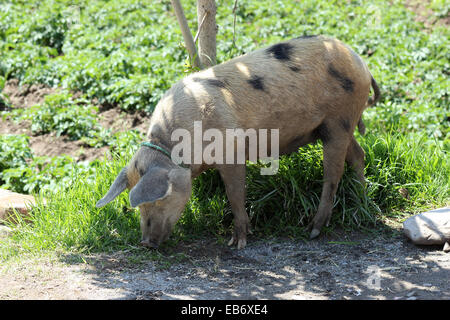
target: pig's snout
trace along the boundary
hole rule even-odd
[[[149,218],[151,217],[141,217],[141,233],[142,231],[141,240],[141,245],[148,248],[155,249],[159,247],[159,245],[169,237],[172,230],[173,225],[167,218],[159,216]]]

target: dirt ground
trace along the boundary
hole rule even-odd
[[[450,299],[450,253],[444,253],[441,247],[418,247],[409,242],[402,234],[370,236],[359,233],[342,233],[321,237],[318,241],[250,239],[248,246],[242,250],[231,248],[214,240],[199,240],[179,243],[174,247],[161,252],[161,259],[136,263],[132,255],[125,251],[111,254],[100,254],[88,256],[63,254],[45,258],[26,259],[0,267],[0,299],[121,299],[131,300],[210,299],[214,300],[257,299],[307,300],[316,299],[340,300],[347,299],[379,299],[383,300]]]

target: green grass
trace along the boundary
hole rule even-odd
[[[408,213],[413,213],[423,208],[449,203],[448,158],[444,157],[443,151],[430,144],[424,144],[425,136],[414,134],[408,137],[397,134],[383,135],[373,135],[369,134],[362,145],[368,157],[366,172],[369,183],[365,192],[355,180],[351,170],[347,169],[337,194],[332,225],[352,229],[358,228],[368,230],[381,225],[386,218],[397,218]],[[14,241],[20,244],[20,250],[27,252],[46,250],[72,250],[86,252],[111,251],[135,247],[140,238],[138,210],[130,208],[126,191],[103,209],[95,208],[95,202],[105,194],[115,177],[131,156],[133,150],[129,149],[125,157],[117,157],[113,160],[97,163],[94,175],[83,172],[62,192],[45,194],[47,204],[40,203],[32,210],[31,223],[22,220],[13,236]],[[247,209],[250,215],[255,233],[259,236],[305,236],[305,225],[317,209],[322,185],[321,145],[303,147],[300,152],[281,158],[279,175],[260,177],[258,165],[250,165],[247,178],[248,186]],[[168,244],[201,235],[213,235],[219,240],[230,235],[232,216],[218,173],[210,170],[195,181],[193,195]],[[410,198],[405,200],[399,192],[399,188],[407,188]],[[0,244],[1,251],[7,249]]]
[[[104,250],[129,243],[136,243],[139,238],[139,227],[138,212],[131,209],[124,194],[112,205],[100,210],[95,207],[96,202],[108,188],[114,178],[112,174],[125,164],[125,159],[117,160],[110,162],[95,163],[95,173],[89,172],[81,172],[76,176],[72,176],[71,182],[64,192],[54,192],[42,193],[37,197],[38,201],[37,205],[32,209],[31,222],[18,217],[20,227],[16,229],[13,238],[21,242],[21,248],[25,251],[66,249],[73,248],[79,251]]]
[[[138,211],[130,207],[126,192],[103,209],[95,209],[95,203],[105,193],[119,171],[131,156],[141,138],[136,132],[112,135],[108,130],[98,127],[87,101],[95,99],[104,106],[118,105],[126,111],[144,110],[150,113],[164,92],[188,71],[185,63],[187,54],[182,45],[182,38],[169,1],[57,1],[18,1],[0,4],[0,90],[7,79],[16,78],[23,83],[42,83],[67,90],[48,98],[45,104],[23,111],[11,108],[6,95],[0,94],[0,109],[4,115],[26,116],[37,121],[37,134],[47,131],[57,132],[95,147],[109,145],[114,155],[112,161],[94,162],[83,170],[69,160],[37,159],[31,154],[26,137],[1,136],[0,182],[11,189],[36,193],[40,190],[47,203],[36,206],[31,213],[32,224],[21,222],[10,240],[0,243],[0,255],[4,260],[30,251],[61,250],[86,252],[111,251],[135,247],[140,237]],[[389,219],[400,220],[418,211],[450,204],[449,183],[449,155],[450,145],[449,116],[450,31],[444,25],[426,29],[400,1],[246,1],[238,1],[235,47],[233,43],[233,1],[219,5],[217,20],[220,27],[217,38],[219,62],[268,44],[305,34],[323,34],[339,38],[355,49],[366,61],[382,92],[382,100],[364,113],[368,134],[357,138],[366,153],[367,189],[363,190],[355,180],[352,171],[347,168],[337,193],[331,227],[370,230]],[[317,210],[322,184],[322,155],[321,144],[302,147],[299,152],[281,159],[279,173],[274,176],[259,176],[259,164],[249,164],[247,177],[248,193],[246,207],[257,236],[305,236],[304,227]],[[193,194],[168,244],[197,236],[211,235],[220,241],[231,234],[232,215],[218,172],[210,171],[201,175],[194,183]],[[444,17],[450,6],[443,1],[432,1],[429,5],[435,18]],[[183,1],[188,20],[195,28],[195,1]],[[82,100],[71,99],[70,90],[83,92]],[[64,129],[64,113],[76,122],[68,127]],[[71,113],[74,108],[80,111],[80,118]],[[53,121],[53,114],[60,115],[61,121]]]

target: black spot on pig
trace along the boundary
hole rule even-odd
[[[135,161],[134,166],[136,170],[137,172],[138,170],[138,172],[141,177],[145,174],[145,170],[143,170],[143,169],[139,167],[138,162],[139,161]]]
[[[349,120],[347,119],[345,119],[341,118],[340,121],[341,125],[345,131],[349,132],[351,127],[350,124]]]
[[[312,134],[315,139],[319,139],[321,140],[323,144],[325,144],[330,141],[331,137],[331,135],[330,131],[328,127],[325,123],[321,123],[315,130],[314,128],[313,134]]]
[[[333,65],[330,64],[328,68],[328,73],[338,81],[343,89],[348,92],[353,92],[354,86],[354,84],[352,80],[346,77],[334,68]]]
[[[274,57],[279,60],[290,60],[290,58],[292,51],[293,47],[291,44],[287,43],[281,43],[273,45],[272,46],[267,49],[266,49],[268,54]]]
[[[289,143],[285,149],[286,150],[282,150],[282,154],[289,154],[296,151],[302,146],[310,142],[310,140],[308,136],[299,136],[290,141]]]
[[[260,90],[264,90],[264,85],[263,78],[259,76],[252,76],[251,79],[247,80],[248,83],[255,89]]]
[[[221,88],[225,88],[226,86],[224,82],[220,80],[216,79],[206,79],[206,83],[211,86],[215,86]]]
[[[205,85],[209,86],[213,86],[221,88],[225,88],[226,86],[225,82],[221,80],[217,79],[211,79],[197,78],[193,78],[193,81],[197,82],[201,82]]]
[[[300,36],[294,39],[305,39],[314,38],[318,36],[316,35],[304,35]]]
[[[296,66],[289,66],[289,67],[292,71],[296,72],[300,71],[300,68]]]

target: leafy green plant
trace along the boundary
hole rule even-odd
[[[58,54],[62,54],[62,49],[64,42],[65,34],[68,30],[68,22],[62,14],[61,12],[56,12],[58,13],[51,14],[43,19],[38,19],[32,29],[30,33],[30,37],[32,41],[38,45],[43,46],[54,48],[57,50]]]
[[[1,176],[6,169],[14,167],[25,166],[27,162],[32,156],[31,151],[29,147],[29,137],[25,135],[0,135],[0,182],[2,181]]]
[[[24,135],[2,135],[0,138],[0,187],[23,193],[35,193],[41,191],[50,191],[55,192],[62,191],[75,180],[80,172],[88,172],[93,174],[93,168],[95,162],[90,164],[84,163],[76,163],[70,156],[62,156],[50,158],[46,157],[34,157],[29,146],[29,138]]]
[[[139,146],[140,142],[142,142],[143,138],[140,132],[136,130],[131,130],[123,132],[118,132],[114,133],[109,129],[100,128],[98,131],[94,131],[91,136],[87,137],[83,137],[81,140],[88,146],[97,148],[105,146],[109,146],[111,154],[119,154],[130,146]]]
[[[93,173],[92,164],[76,163],[70,156],[60,156],[51,158],[45,157],[34,157],[26,166],[22,165],[6,169],[0,174],[5,183],[1,187],[19,192],[32,193],[43,191],[62,192],[71,184],[80,172],[88,172]]]
[[[5,84],[5,80],[4,78],[0,76],[0,111],[4,110],[8,110],[11,106],[8,100],[8,97],[4,94],[2,92],[3,89]]]
[[[82,98],[73,100],[71,93],[63,92],[45,96],[44,104],[34,106],[27,109],[16,109],[10,113],[15,117],[16,121],[21,120],[31,120],[31,129],[34,134],[43,134],[55,131],[57,136],[64,135],[68,136],[71,140],[78,140],[84,137],[93,135],[95,131],[99,130],[95,113],[97,108],[89,104],[87,100]]]
[[[71,21],[70,7],[65,1],[42,2],[34,0],[27,3],[0,4],[0,50],[2,57],[0,64],[0,76],[8,78],[15,77],[26,83],[38,82],[75,90],[82,90],[90,99],[95,98],[103,105],[118,105],[129,111],[140,109],[151,112],[165,91],[178,79],[182,78],[187,54],[181,45],[182,37],[170,7],[165,2],[137,3],[131,0],[123,1],[77,2],[77,21]],[[388,130],[425,130],[428,135],[443,139],[449,136],[448,116],[449,112],[449,33],[449,29],[438,25],[424,33],[422,24],[414,21],[413,13],[407,10],[401,1],[388,2],[380,0],[369,2],[357,0],[349,2],[301,1],[239,1],[236,13],[236,40],[233,44],[233,6],[220,5],[217,20],[220,27],[218,34],[218,61],[225,61],[235,56],[278,41],[306,34],[323,34],[339,38],[348,44],[367,61],[372,73],[382,87],[383,101],[371,112],[366,115],[376,126]],[[439,17],[448,10],[448,5],[440,1],[433,1],[428,6]],[[195,21],[195,9],[192,3],[185,3],[185,9],[188,21]],[[26,19],[32,13],[35,19]]]

